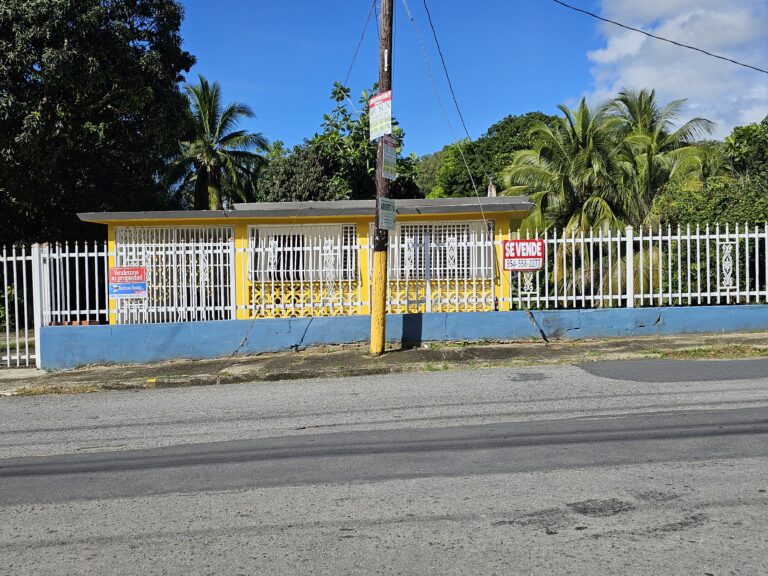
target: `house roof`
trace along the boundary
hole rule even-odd
[[[376,200],[342,200],[338,201],[275,202],[263,202],[235,204],[233,210],[192,210],[128,212],[98,212],[78,213],[78,217],[85,222],[105,223],[110,221],[196,219],[205,220],[225,218],[269,218],[292,217],[341,216],[373,216]],[[433,214],[486,213],[519,211],[528,212],[532,206],[526,196],[512,197],[481,197],[396,200],[397,214]]]

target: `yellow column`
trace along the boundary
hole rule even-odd
[[[116,252],[115,235],[115,226],[110,224],[108,227],[108,266],[111,270],[116,264],[116,260],[115,256]],[[113,325],[117,324],[117,301],[113,298],[108,298],[109,324]]]
[[[499,304],[499,311],[510,311],[510,306],[509,298],[510,292],[510,272],[503,270],[503,241],[509,238],[510,222],[506,220],[498,220],[496,254],[497,268],[499,275],[499,280],[496,284],[496,297]]]
[[[377,356],[383,354],[385,345],[386,313],[386,282],[387,272],[386,268],[387,258],[387,251],[375,251],[373,258],[373,268],[371,314],[371,340],[370,351],[372,355]]]
[[[250,312],[246,309],[249,284],[248,273],[249,265],[247,258],[247,254],[245,250],[248,245],[248,224],[244,222],[235,224],[235,285],[237,310],[236,311],[236,319],[246,319],[250,318]]]
[[[360,274],[358,286],[358,301],[364,303],[359,308],[359,314],[370,314],[370,287],[369,266],[370,248],[368,235],[369,231],[369,222],[364,220],[356,222],[357,237],[357,241],[360,246],[359,257],[359,274]]]

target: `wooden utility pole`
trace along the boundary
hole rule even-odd
[[[384,352],[386,325],[387,273],[388,230],[380,228],[380,211],[379,206],[381,198],[389,198],[388,181],[384,176],[383,168],[384,162],[384,138],[379,138],[378,142],[376,172],[377,199],[376,204],[375,229],[373,243],[373,277],[371,311],[371,329],[370,352],[372,356],[379,356]],[[392,39],[393,17],[393,0],[381,0],[380,26],[379,65],[379,94],[391,90],[392,78]]]

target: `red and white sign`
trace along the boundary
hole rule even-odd
[[[538,239],[529,239],[527,240],[508,240],[503,242],[503,252],[504,270],[515,271],[533,271],[542,269],[544,265],[545,249],[545,245],[544,240]]]
[[[372,141],[378,138],[392,133],[392,93],[391,90],[379,94],[369,99],[369,118],[370,140]]]
[[[123,283],[146,282],[146,267],[115,267],[109,269],[109,283]]]

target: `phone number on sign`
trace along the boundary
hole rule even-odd
[[[540,258],[504,258],[504,269],[514,271],[532,271],[541,269],[543,266],[543,260]]]

